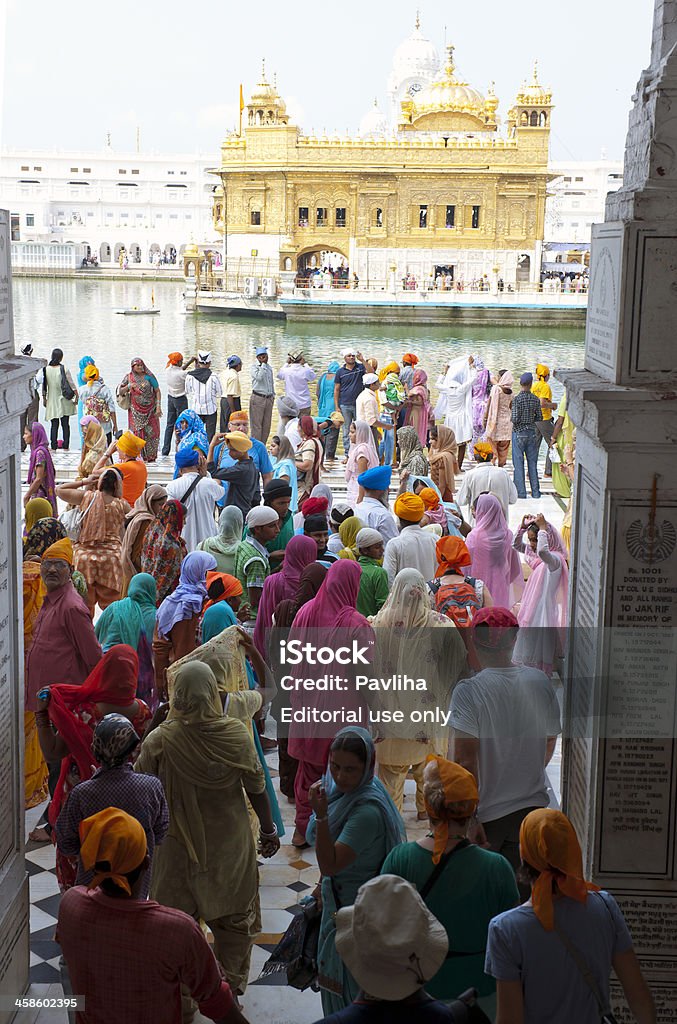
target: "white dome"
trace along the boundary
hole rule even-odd
[[[401,79],[418,75],[425,77],[435,74],[439,69],[439,54],[433,43],[423,35],[417,23],[417,25],[411,36],[400,44],[395,52],[393,60],[393,74]]]
[[[378,102],[375,100],[373,107],[364,115],[360,123],[359,132],[360,136],[365,137],[387,134],[388,129],[388,122],[386,117],[378,106]]]

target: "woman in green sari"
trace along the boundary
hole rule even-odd
[[[95,632],[104,654],[114,645],[127,644],[137,652],[142,632],[150,645],[152,644],[157,608],[157,587],[154,577],[147,573],[138,573],[130,582],[126,598],[113,602],[102,613],[95,626]]]
[[[218,525],[219,532],[216,536],[210,537],[199,543],[197,549],[212,554],[217,561],[217,571],[234,575],[236,549],[242,538],[244,521],[241,509],[231,505],[225,507],[219,516]]]

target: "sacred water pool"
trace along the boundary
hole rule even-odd
[[[229,354],[238,353],[245,365],[241,383],[245,395],[249,387],[248,365],[257,345],[268,345],[272,365],[277,369],[286,359],[287,353],[303,350],[308,362],[320,373],[348,344],[379,359],[381,367],[390,357],[399,360],[405,351],[417,352],[434,388],[437,372],[452,357],[467,353],[479,355],[492,370],[509,369],[517,375],[542,360],[552,368],[582,366],[584,328],[531,327],[435,326],[403,326],[327,323],[298,324],[279,321],[224,318],[200,314],[183,314],[181,282],[98,281],[70,279],[16,278],[13,283],[16,346],[32,342],[36,356],[47,357],[54,346],[64,350],[64,363],[74,372],[82,355],[93,355],[107,383],[114,388],[129,369],[132,356],[142,355],[163,386],[166,354],[177,349],[190,356],[199,349],[212,351],[214,369],[222,369]],[[116,307],[150,306],[152,289],[160,315],[144,317],[115,315]],[[562,393],[559,384],[553,380],[554,397]]]

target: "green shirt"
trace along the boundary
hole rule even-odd
[[[270,573],[270,564],[264,548],[252,538],[240,542],[236,550],[235,565],[235,575],[242,585],[247,595],[249,587],[263,588],[265,580]]]
[[[387,573],[377,561],[365,556],[359,556],[358,563],[362,569],[359,591],[357,601],[357,609],[363,616],[373,616],[379,611],[387,599],[389,591],[389,585]]]
[[[280,530],[277,536],[270,541],[266,543],[265,548],[271,554],[276,551],[283,551],[295,533],[293,524],[294,516],[290,509],[281,523]],[[271,572],[276,572],[281,568],[283,559],[281,557],[271,564]],[[249,534],[248,527],[244,528],[243,539],[247,538]]]
[[[495,981],[484,973],[485,953],[489,923],[493,917],[518,905],[520,899],[512,867],[504,857],[472,844],[454,854],[426,898],[426,905],[447,930],[450,952],[472,954],[448,958],[438,972],[425,986],[427,992],[440,1000],[451,1000],[470,987],[475,987],[481,997],[495,992]],[[431,852],[412,842],[396,846],[387,856],[381,869],[381,874],[395,874],[408,880],[420,891],[434,869]]]

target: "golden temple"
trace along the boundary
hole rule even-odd
[[[397,50],[388,84],[390,116],[381,113],[377,102],[364,118],[358,135],[307,135],[294,123],[276,86],[266,79],[265,68],[246,106],[241,131],[227,135],[223,142],[214,203],[214,225],[221,234],[227,233],[227,253],[230,260],[252,258],[253,273],[265,264],[270,273],[307,276],[314,268],[337,265],[368,287],[383,288],[390,274],[423,287],[440,276],[460,287],[473,281],[502,279],[505,288],[539,280],[546,197],[552,94],[540,84],[535,66],[530,84],[523,83],[502,125],[493,83],[484,94],[470,85],[456,69],[454,47],[449,45],[443,68],[433,44],[422,33],[418,19],[414,32]]]

